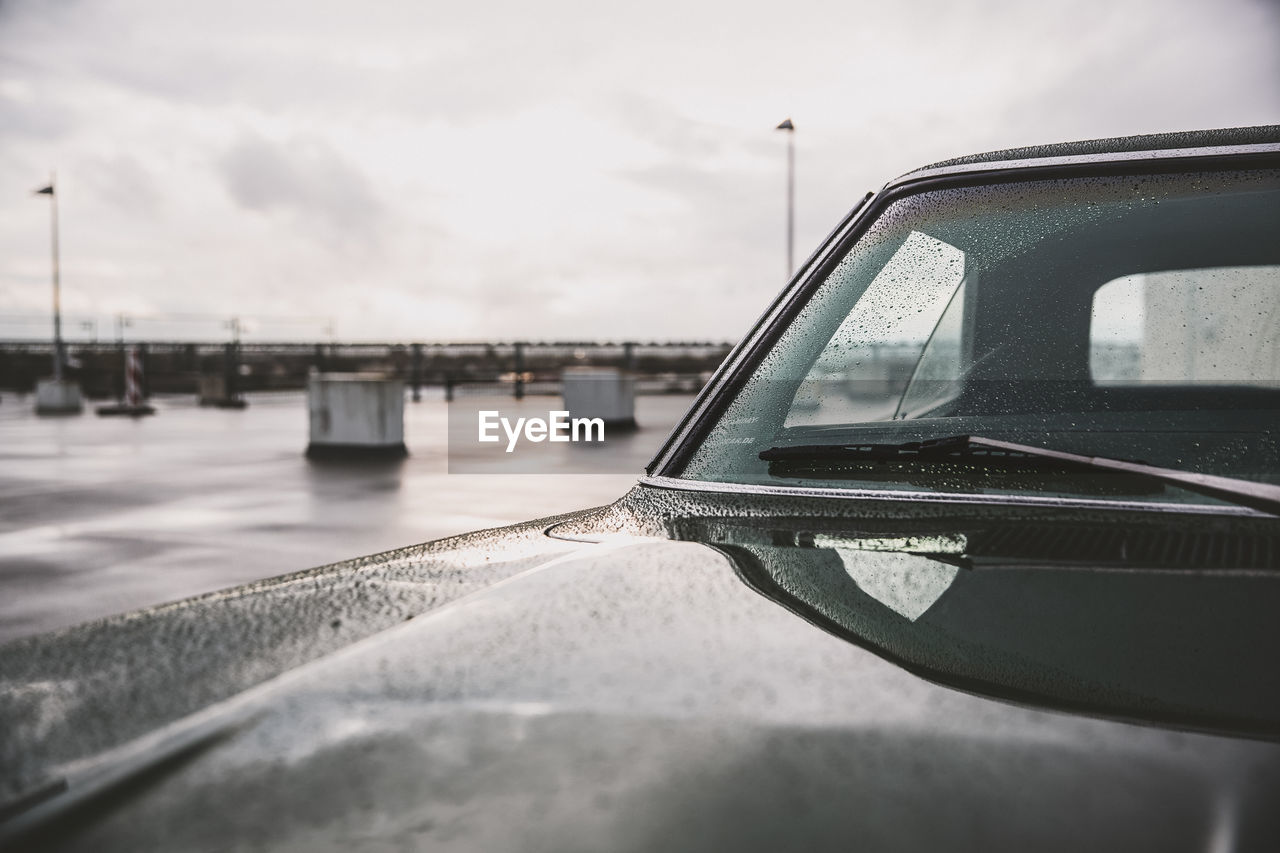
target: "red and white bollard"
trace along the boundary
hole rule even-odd
[[[135,345],[128,349],[125,356],[125,397],[119,404],[100,407],[96,410],[99,415],[124,415],[137,416],[155,414],[155,409],[144,402],[142,390],[143,380],[143,372],[140,348]]]
[[[125,372],[125,405],[132,408],[137,408],[143,406],[142,385],[142,367],[140,353],[138,346],[133,346],[127,350]]]

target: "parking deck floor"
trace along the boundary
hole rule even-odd
[[[0,401],[0,642],[283,573],[463,532],[608,503],[633,486],[645,463],[692,401],[686,394],[637,398],[639,430],[588,465],[565,470],[608,470],[609,474],[451,474],[447,472],[448,407],[434,388],[421,403],[405,402],[407,459],[365,464],[313,462],[306,459],[307,415],[303,392],[252,395],[245,411],[199,408],[190,397],[152,400],[159,413],[142,419],[96,417],[90,409],[76,417],[37,418],[31,397],[5,393]],[[543,411],[559,406],[556,398],[527,398],[522,405]]]

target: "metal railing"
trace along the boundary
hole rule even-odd
[[[616,367],[636,375],[645,390],[697,390],[731,349],[731,343],[700,341],[531,341],[385,343],[280,343],[246,342],[119,341],[113,342],[64,342],[68,373],[92,397],[118,396],[123,390],[124,352],[129,346],[139,346],[146,394],[194,392],[201,376],[222,375],[230,393],[303,388],[311,372],[375,372],[403,379],[418,395],[423,387],[501,386],[517,396],[544,391],[549,383],[557,383],[562,369],[575,366]],[[0,388],[22,392],[31,390],[37,380],[48,374],[53,353],[52,342],[0,341]]]

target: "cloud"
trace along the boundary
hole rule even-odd
[[[155,217],[163,210],[164,194],[154,174],[135,157],[122,153],[103,157],[89,169],[85,171],[86,182],[90,191],[103,203],[134,215]]]
[[[61,105],[44,101],[29,87],[16,82],[6,85],[0,84],[0,136],[7,139],[24,138],[36,140],[55,139],[65,136],[75,129],[77,122],[73,111]]]
[[[1024,144],[1146,133],[1274,123],[1280,120],[1280,4],[1247,0],[1225,8],[1206,4],[1170,3],[1159,16],[1136,17],[1132,8],[1121,5],[1105,10],[1097,25],[1075,43],[1075,49],[1058,59],[1051,74],[1037,90],[1013,93],[1004,106],[999,121]],[[1229,15],[1233,34],[1229,43],[1218,42],[1210,36]],[[1108,36],[1116,32],[1128,33],[1132,38]]]
[[[726,136],[730,129],[694,119],[668,104],[648,95],[625,91],[596,98],[599,110],[634,137],[652,144],[670,156],[685,159],[705,160],[715,157],[722,152],[726,144]]]
[[[376,244],[387,213],[386,206],[365,174],[322,141],[314,139],[293,139],[285,143],[273,143],[251,132],[242,136],[221,156],[216,166],[232,199],[244,210],[271,215],[285,215],[320,227],[335,238]]]

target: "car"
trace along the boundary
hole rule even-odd
[[[451,538],[311,570],[7,644],[0,656],[0,833],[14,848],[66,850],[1280,850],[1280,163],[1280,126],[1105,139],[952,159],[902,176],[860,202],[810,258],[717,371],[631,492],[604,507]]]

